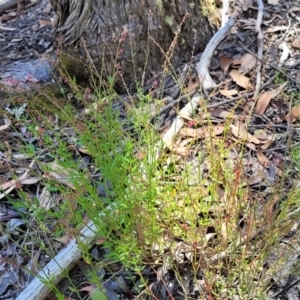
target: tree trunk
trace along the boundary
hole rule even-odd
[[[62,46],[64,55],[62,61],[71,75],[75,75],[79,79],[84,79],[91,70],[96,70],[102,78],[114,77],[116,87],[122,91],[126,89],[132,91],[138,84],[142,85],[147,79],[160,71],[172,71],[184,63],[190,61],[192,55],[203,50],[213,33],[212,27],[207,20],[201,13],[200,0],[50,0],[57,14],[57,40]],[[85,63],[84,67],[80,64],[74,63],[74,58]]]

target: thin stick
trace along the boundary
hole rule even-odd
[[[257,0],[258,6],[258,11],[256,23],[256,32],[258,32],[258,38],[257,36],[258,46],[258,50],[257,54],[258,58],[256,70],[256,86],[254,94],[254,99],[256,100],[260,92],[261,82],[261,67],[262,63],[261,63],[263,55],[263,34],[261,28],[264,6],[262,0]]]

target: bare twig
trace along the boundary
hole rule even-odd
[[[81,250],[79,245],[83,245],[88,248],[92,246],[97,234],[97,228],[94,222],[90,221],[80,232],[80,237],[77,241],[74,237],[66,247],[61,250],[36,276],[30,283],[15,300],[42,300],[48,295],[49,291],[49,286],[45,283],[48,281],[52,284],[59,282],[64,271],[69,270],[74,264],[77,261],[81,258],[82,254]],[[117,207],[113,205],[109,205],[105,210],[113,210]],[[105,214],[103,213],[99,213],[99,218]]]
[[[231,16],[228,21],[211,39],[206,47],[205,51],[203,53],[200,60],[196,65],[196,70],[199,78],[199,82],[203,85],[203,89],[208,89],[216,87],[215,83],[212,79],[208,71],[208,68],[211,57],[214,51],[218,45],[224,38],[235,23],[235,17]]]
[[[263,16],[264,5],[262,0],[257,0],[258,8],[258,13],[256,21],[256,27],[255,25],[256,32],[257,32],[261,31],[261,27]]]
[[[221,27],[225,26],[228,21],[228,17],[229,5],[229,0],[223,0],[223,3],[221,12],[221,16],[222,20]]]
[[[258,58],[256,70],[256,86],[254,94],[254,99],[258,99],[257,98],[260,92],[261,80],[261,63],[263,55],[263,34],[261,28],[261,26],[263,15],[264,6],[262,0],[257,0],[258,6],[258,11],[256,23],[256,32],[258,32],[258,38],[257,36],[258,44],[258,50],[257,54]]]

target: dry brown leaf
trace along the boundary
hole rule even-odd
[[[261,149],[265,150],[269,148],[271,144],[275,141],[275,137],[271,136],[269,136],[269,138],[266,142],[261,145]]]
[[[267,92],[263,92],[259,97],[255,108],[255,113],[259,115],[262,115],[265,111],[268,106],[270,101],[271,101],[272,97],[271,93]]]
[[[269,92],[272,96],[273,98],[280,94],[283,89],[287,84],[287,82],[286,82],[282,84],[277,88],[270,91]]]
[[[224,90],[219,90],[220,93],[224,96],[230,98],[232,98],[233,95],[237,95],[238,93],[238,91],[234,89],[235,90],[230,90],[222,89]]]
[[[300,105],[298,105],[294,106],[291,110],[291,121],[295,121],[298,117],[299,119],[300,113]]]
[[[231,125],[231,129],[234,136],[241,139],[246,140],[250,143],[259,144],[260,144],[260,140],[246,131],[246,130],[241,127],[235,126],[236,125]]]
[[[7,182],[6,182],[1,185],[0,186],[0,190],[5,190],[11,187],[16,185],[17,181],[18,180],[11,180]]]
[[[72,182],[72,179],[70,174],[76,174],[76,171],[74,170],[65,168],[61,166],[55,161],[48,163],[42,163],[47,169],[47,170],[43,175],[44,178],[56,179],[59,182],[73,189],[74,190],[76,189]]]
[[[200,128],[196,129],[192,128],[183,128],[180,132],[181,135],[183,135],[195,138],[205,138],[214,136],[222,134],[224,130],[224,126],[216,125],[218,126],[213,126],[206,128]]]
[[[246,146],[250,149],[256,152],[257,150],[256,146],[254,145],[256,144],[250,143],[246,143]]]
[[[40,19],[39,20],[39,24],[40,28],[42,28],[48,25],[52,25],[52,22],[50,20]]]
[[[24,185],[29,185],[37,183],[39,180],[40,182],[40,178],[36,177],[30,177],[32,178],[25,179],[19,182]]]
[[[141,160],[145,158],[146,157],[146,153],[143,151],[138,151],[134,154],[135,158],[138,158],[136,159]]]
[[[63,244],[64,245],[68,245],[69,243],[73,238],[74,237],[70,234],[72,233],[67,233],[67,234],[59,238],[55,238],[53,239]]]
[[[247,72],[251,70],[255,67],[257,59],[252,55],[248,53],[241,58],[241,65],[239,69],[237,70],[242,73],[243,73]]]
[[[0,131],[3,130],[7,129],[10,125],[10,123],[0,126]]]
[[[269,168],[269,167],[271,163],[267,157],[260,151],[262,150],[258,150],[257,153],[257,158],[261,165],[265,168]]]
[[[234,60],[230,57],[221,56],[219,59],[220,61],[220,65],[223,70],[226,75],[230,66],[233,61]]]
[[[164,137],[163,142],[165,143],[166,147],[170,149],[172,151],[179,154],[183,154],[183,155],[188,153],[189,152],[187,148],[183,147],[178,147],[180,146],[175,145],[172,139],[167,139],[169,138]]]
[[[252,150],[256,152],[257,150],[255,144],[247,142],[242,144],[246,145],[245,146]],[[240,142],[240,140],[238,138],[232,137],[232,140],[235,142]]]
[[[265,112],[266,109],[269,104],[270,100],[280,94],[284,87],[286,86],[287,82],[286,82],[282,84],[277,88],[270,91],[264,92],[259,98],[256,105],[255,112],[256,114],[261,115]]]
[[[260,151],[262,150],[258,150],[257,153],[257,158],[261,165],[265,168],[269,168],[271,164],[271,163],[267,157]],[[276,172],[276,173],[278,176],[282,176],[282,172],[279,168],[274,165]]]
[[[298,40],[294,40],[292,44],[292,47],[296,49],[300,49],[300,41]]]
[[[230,116],[234,116],[233,114],[224,110],[220,108],[216,108],[211,111],[210,112],[211,116],[216,117],[222,118],[225,119],[229,117]]]
[[[232,78],[237,84],[245,89],[247,89],[251,87],[250,80],[250,78],[246,77],[246,76],[240,73],[236,70],[232,70],[230,73],[230,75]]]
[[[233,60],[232,65],[232,67],[236,68],[241,65],[241,57],[237,57]]]

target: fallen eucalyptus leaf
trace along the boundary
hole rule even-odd
[[[232,70],[230,73],[230,75],[232,78],[237,84],[245,89],[250,89],[251,87],[250,80],[251,79],[246,76],[242,74],[238,71],[236,70]]]

